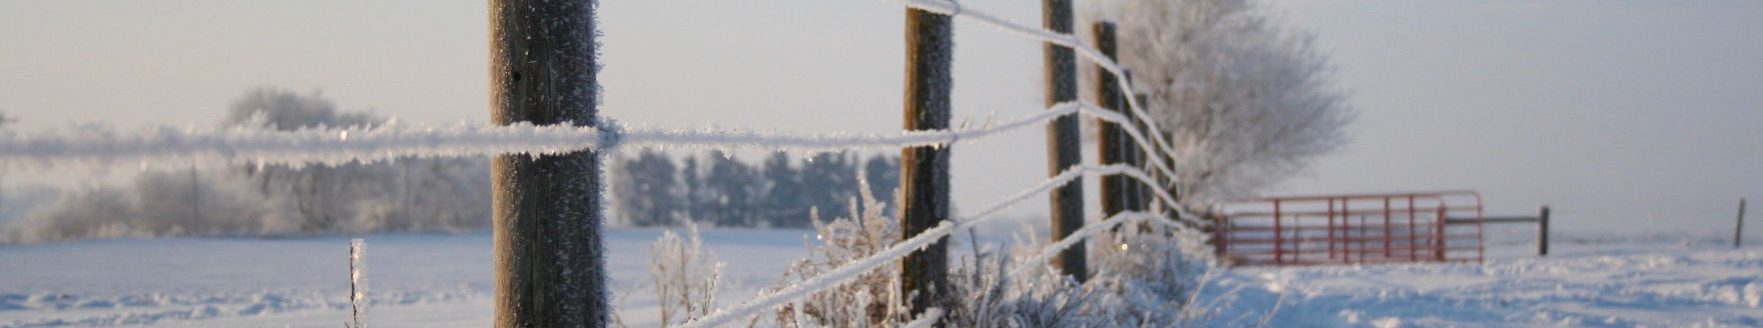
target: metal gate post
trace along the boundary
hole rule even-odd
[[[1391,209],[1391,200],[1389,196],[1385,196],[1383,199],[1384,204],[1383,213],[1384,219],[1382,240],[1383,238],[1383,252],[1384,260],[1388,260],[1388,258],[1393,256],[1391,248],[1392,248]]]
[[[1337,242],[1335,234],[1335,198],[1328,198],[1328,218],[1327,227],[1328,231],[1327,235],[1328,241],[1328,253],[1331,260],[1336,259],[1336,242]]]
[[[1273,238],[1274,244],[1274,255],[1276,264],[1283,264],[1283,235],[1281,227],[1281,201],[1276,198],[1273,202],[1274,209],[1273,212],[1273,226],[1274,234]]]
[[[1447,213],[1446,206],[1441,199],[1437,215],[1435,220],[1436,230],[1434,237],[1436,248],[1435,253],[1438,261],[1444,262],[1446,258],[1446,251],[1445,230],[1447,225],[1447,221],[1446,217]]]
[[[1417,260],[1417,238],[1416,223],[1415,194],[1408,194],[1408,205],[1409,233],[1408,235],[1410,240],[1408,246],[1410,250],[1410,260],[1413,261]]]

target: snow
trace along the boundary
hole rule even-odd
[[[156,326],[256,326],[337,327],[349,319],[348,237],[295,239],[155,239],[94,241],[24,246],[0,246],[0,327],[152,325]],[[492,312],[491,237],[486,233],[460,235],[370,235],[364,237],[373,254],[365,259],[372,270],[364,272],[373,285],[367,296],[371,308],[366,325],[382,327],[489,326]],[[701,234],[705,244],[721,248],[727,265],[721,291],[724,300],[744,299],[776,281],[788,263],[807,254],[803,241],[809,230],[706,230]],[[611,229],[606,235],[613,304],[624,309],[623,322],[638,327],[656,327],[655,298],[649,286],[650,245],[662,232],[655,229]]]
[[[1243,268],[1213,271],[1197,301],[1216,311],[1209,326],[1249,326],[1258,324],[1278,301],[1268,326],[1757,326],[1763,321],[1763,246],[1733,250],[1721,240],[1560,235],[1550,258],[1535,258],[1527,229],[1501,234],[1515,237],[1492,244],[1487,264],[1356,266],[1293,268]],[[77,326],[255,326],[334,327],[349,319],[347,237],[294,239],[161,239],[90,241],[0,248],[0,327]],[[486,235],[365,235],[375,253],[366,259],[371,279],[369,325],[390,327],[487,326],[491,318],[490,237]],[[789,262],[806,255],[807,230],[706,229],[701,232],[705,245],[727,263],[719,299],[726,304],[750,298],[775,282]],[[624,323],[638,327],[655,326],[655,298],[649,288],[649,246],[662,232],[655,229],[613,229],[606,232],[614,299]]]
[[[1268,320],[1270,326],[1375,326],[1379,327],[1444,326],[1755,326],[1763,324],[1763,248],[1733,249],[1719,242],[1629,241],[1613,243],[1551,245],[1561,252],[1542,259],[1512,250],[1532,250],[1533,244],[1496,246],[1510,255],[1489,260],[1486,264],[1338,266],[1303,268],[1246,268],[1234,270],[1207,284],[1201,298],[1228,299],[1213,322],[1252,326],[1262,320],[1276,301],[1280,309]]]

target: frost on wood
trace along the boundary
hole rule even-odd
[[[612,135],[594,127],[610,125],[596,115],[598,103],[595,2],[591,0],[540,1],[536,0],[495,0],[489,2],[490,46],[490,120],[497,125],[544,125],[550,128],[584,132],[574,138],[572,147],[500,153],[492,159],[493,241],[495,276],[495,324],[500,327],[548,326],[581,326],[600,327],[607,326],[610,312],[600,227],[603,223],[601,155],[593,146]]]

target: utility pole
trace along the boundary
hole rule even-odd
[[[1045,75],[1045,102],[1050,110],[1055,104],[1077,101],[1076,71],[1075,54],[1071,48],[1044,42],[1043,47]],[[1079,132],[1079,122],[1075,117],[1068,115],[1053,120],[1047,127],[1049,176],[1056,176],[1067,170],[1078,166],[1081,162],[1081,148]],[[1083,226],[1083,194],[1081,181],[1072,181],[1050,192],[1050,209],[1051,241],[1062,240]],[[1071,34],[1074,25],[1071,0],[1043,0],[1043,27],[1053,32]],[[1081,282],[1087,279],[1086,248],[1083,243],[1077,243],[1056,255],[1053,261],[1062,274],[1069,275]]]
[[[951,117],[950,98],[952,86],[951,66],[952,56],[952,30],[951,17],[917,9],[906,9],[906,79],[904,113],[904,131],[948,129]],[[940,146],[902,148],[900,175],[902,241],[949,220],[950,145]],[[910,313],[916,316],[947,301],[947,236],[925,248],[912,252],[901,260],[901,297],[907,297]]]
[[[601,157],[592,149],[559,155],[502,154],[492,159],[495,327],[603,327],[608,324],[609,310],[600,227],[603,221]],[[596,73],[595,8],[593,0],[489,0],[491,121],[498,126],[524,122],[540,125],[598,126]]]

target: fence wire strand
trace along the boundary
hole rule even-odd
[[[605,129],[561,125],[539,126],[524,123],[505,126],[482,124],[459,124],[451,126],[390,125],[368,128],[305,129],[298,130],[159,128],[125,134],[105,127],[85,127],[44,135],[0,134],[0,162],[10,165],[49,167],[61,164],[132,164],[172,166],[207,165],[215,163],[304,165],[313,164],[337,165],[353,162],[380,162],[405,157],[459,157],[519,153],[540,155],[629,147],[734,148],[799,151],[824,151],[850,149],[895,149],[903,147],[942,146],[965,140],[980,139],[1035,126],[1068,115],[1083,115],[1118,124],[1131,124],[1125,116],[1083,103],[1069,101],[1029,115],[981,127],[903,132],[894,135],[849,133],[815,134],[769,132],[741,129],[669,129],[620,127]],[[1151,146],[1136,129],[1126,129],[1140,148],[1150,152]],[[1161,161],[1149,161],[1159,173],[1174,178],[1174,170]]]

